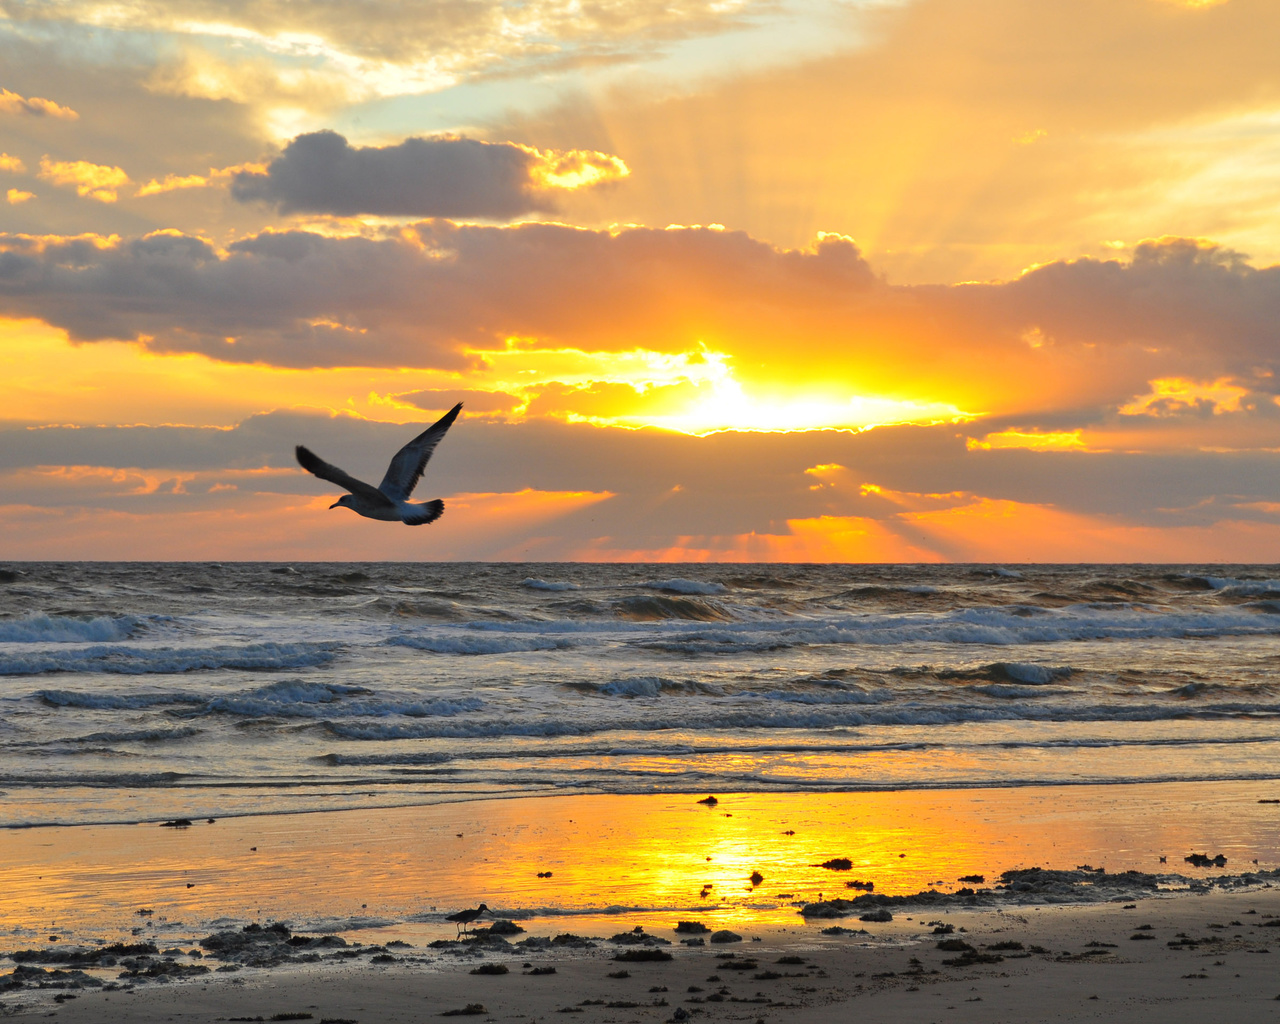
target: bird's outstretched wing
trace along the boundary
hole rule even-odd
[[[319,478],[335,484],[376,504],[388,504],[387,496],[372,486],[351,476],[340,469],[324,461],[304,446],[299,445],[295,449],[296,459],[303,468]]]
[[[379,488],[381,492],[393,501],[406,501],[416,486],[434,450],[457,417],[462,407],[461,401],[434,424],[407,444],[395,455]]]

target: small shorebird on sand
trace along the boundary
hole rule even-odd
[[[467,930],[467,926],[489,911],[487,907],[483,902],[477,909],[466,909],[446,917],[446,920],[457,924],[459,929],[458,934],[464,934]]]

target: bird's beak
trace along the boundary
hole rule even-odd
[[[339,507],[340,507],[341,503],[340,500],[339,502],[336,502],[332,505],[328,507],[331,509]]]

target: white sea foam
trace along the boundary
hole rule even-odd
[[[0,620],[0,642],[35,643],[104,643],[127,639],[140,626],[140,620],[132,616],[100,616],[89,618],[49,615],[41,613],[17,619]]]

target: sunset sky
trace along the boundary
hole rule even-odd
[[[8,559],[614,559],[844,561],[1280,561],[1280,4],[1266,0],[430,0],[0,0],[0,557]],[[416,497],[446,499],[446,516],[428,528],[371,522],[330,506],[339,492],[296,467],[295,443],[375,483],[401,443],[461,399],[466,409],[434,457]]]

